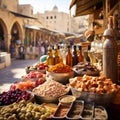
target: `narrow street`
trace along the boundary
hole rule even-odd
[[[12,60],[11,64],[10,66],[0,70],[0,93],[4,91],[8,90],[11,84],[17,81],[20,81],[21,80],[21,76],[26,74],[25,69],[25,67],[30,65],[30,66],[40,61],[37,59],[33,60]]]

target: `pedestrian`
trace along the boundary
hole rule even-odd
[[[44,41],[42,44],[41,42],[40,52],[41,50],[40,54],[41,52],[41,56],[45,54],[45,47],[44,43],[45,45]]]
[[[23,45],[21,44],[20,43],[19,51],[19,55],[20,59],[25,59],[25,49]]]
[[[11,43],[10,48],[11,58],[15,58],[16,56],[16,50],[15,43]]]

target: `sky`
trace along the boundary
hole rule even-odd
[[[61,12],[69,13],[69,8],[71,1],[72,0],[19,0],[19,4],[31,4],[33,8],[33,12],[35,13],[40,12],[40,13],[44,13],[45,10],[52,10],[55,5],[58,7],[58,11]]]

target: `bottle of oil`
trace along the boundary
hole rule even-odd
[[[84,58],[86,62],[90,62],[90,57],[88,56],[88,52],[91,48],[90,44],[89,46],[88,44],[87,50],[84,51]]]
[[[118,71],[117,62],[117,57],[118,53],[117,44],[114,38],[114,32],[112,26],[113,28],[113,22],[112,17],[110,17],[108,23],[108,28],[105,30],[103,36],[104,34],[105,40],[103,44],[103,71],[107,78],[109,78],[115,83],[119,82],[117,81],[118,79],[118,73],[117,69]]]
[[[58,46],[56,44],[54,47],[54,64],[56,64],[60,62],[60,59],[58,51]]]
[[[58,44],[58,53],[60,60],[60,62],[63,62],[63,59],[62,58],[60,46]]]
[[[66,65],[68,65],[72,67],[73,59],[72,58],[72,54],[70,48],[70,46],[68,46],[68,49],[66,57]]]
[[[84,60],[84,58],[82,52],[82,46],[79,45],[78,48],[79,49],[78,54],[78,62],[83,62]]]
[[[78,64],[78,58],[77,54],[76,45],[74,45],[73,48],[73,52],[72,56],[73,60],[73,66]]]
[[[46,62],[47,64],[51,66],[52,65],[54,65],[54,60],[53,56],[52,49],[50,46],[48,49],[48,56]]]

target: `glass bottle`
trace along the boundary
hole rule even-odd
[[[73,48],[73,52],[72,56],[73,60],[73,66],[78,64],[78,58],[77,54],[76,45],[74,45]]]
[[[105,40],[103,44],[103,72],[107,78],[109,78],[115,83],[119,82],[117,81],[118,79],[118,72],[117,61],[117,57],[118,53],[117,44],[114,38],[114,32],[112,26],[113,28],[113,23],[112,18],[109,18],[108,24],[108,28],[105,30],[103,35],[105,38]]]
[[[54,64],[56,64],[60,62],[60,58],[58,52],[58,48],[55,44],[54,49]]]
[[[72,62],[73,62],[72,58],[72,54],[70,48],[70,46],[68,46],[68,49],[66,57],[66,65],[68,65],[72,67]]]
[[[78,48],[79,49],[78,54],[78,62],[83,62],[84,60],[84,58],[82,52],[82,46],[79,45]]]
[[[52,51],[52,48],[50,46],[48,49],[48,56],[46,62],[48,65],[54,65],[54,59]]]
[[[90,62],[90,59],[88,55],[88,51],[92,48],[90,47],[92,46],[88,45],[87,50],[84,51],[84,58],[86,62]]]
[[[60,46],[58,44],[58,53],[60,60],[60,62],[64,62],[63,61],[61,53]]]

